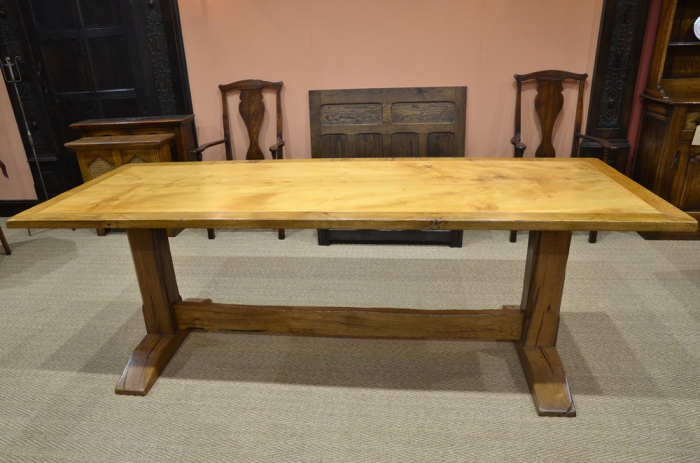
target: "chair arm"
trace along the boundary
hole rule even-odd
[[[228,141],[228,137],[221,140],[216,141],[204,144],[195,149],[190,151],[193,154],[197,154],[197,158],[200,162],[202,159],[202,152],[210,147],[224,143]]]
[[[277,137],[277,144],[271,146],[269,149],[271,153],[273,159],[282,159],[283,157],[283,148],[285,144],[285,142],[281,137]]]
[[[604,149],[611,150],[615,150],[619,147],[611,145],[607,140],[601,138],[583,134],[579,133],[575,133],[575,136],[583,139],[595,142],[601,145]]]
[[[526,145],[525,144],[521,142],[521,134],[517,134],[513,137],[512,137],[510,141],[514,146],[516,150],[516,153],[515,157],[523,157],[526,149]]]

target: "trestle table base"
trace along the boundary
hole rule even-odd
[[[417,339],[468,339],[513,342],[523,367],[537,412],[540,416],[563,416],[572,417],[576,414],[563,365],[555,347],[559,323],[559,312],[571,235],[571,231],[531,231],[529,239],[523,294],[520,306],[504,306],[503,310],[427,310],[372,308],[258,306],[213,303],[208,299],[190,299],[183,301],[179,295],[166,231],[162,229],[127,229],[128,235],[143,301],[143,313],[148,333],[134,351],[116,387],[116,394],[146,395],[180,345],[191,330],[250,332],[257,333],[364,338]]]

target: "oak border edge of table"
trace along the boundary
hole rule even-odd
[[[134,166],[125,165],[14,216],[7,220],[8,228],[236,228],[254,229],[259,228],[279,228],[302,229],[327,228],[446,230],[534,230],[590,231],[692,232],[697,230],[697,221],[596,158],[476,158],[369,158],[365,159],[347,158],[291,159],[283,162],[381,162],[400,161],[471,162],[483,160],[515,162],[569,162],[573,159],[583,164],[588,164],[661,213],[650,221],[646,214],[619,214],[617,220],[593,220],[594,214],[559,214],[560,221],[551,220],[551,213],[491,213],[491,218],[483,218],[484,212],[465,214],[433,213],[411,214],[411,218],[405,219],[396,218],[397,214],[387,214],[384,219],[378,218],[380,213],[369,219],[360,214],[353,218],[353,214],[309,212],[279,213],[277,219],[269,219],[269,213],[229,213],[230,217],[211,217],[211,213],[186,213],[187,217],[175,219],[154,219],[159,213],[132,213],[128,218],[113,220],[97,219],[104,215],[95,213],[92,220],[89,213],[74,214],[60,214],[61,219],[44,218],[36,219],[31,216],[61,201]],[[138,167],[163,168],[188,164],[179,161],[175,163],[145,164]],[[255,161],[224,161],[230,163],[280,162],[273,160]],[[214,164],[222,161],[191,162],[192,165]],[[160,213],[172,217],[173,213]]]

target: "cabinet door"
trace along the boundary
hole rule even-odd
[[[667,199],[670,193],[671,181],[670,174],[675,173],[670,171],[670,165],[671,159],[667,159],[671,147],[665,145],[671,116],[644,109],[637,146],[637,153],[633,178],[644,187]]]
[[[682,143],[679,147],[680,154],[679,171],[678,180],[674,186],[674,197],[677,192],[677,202],[673,201],[680,208],[685,211],[700,211],[700,146],[693,146],[687,143]]]

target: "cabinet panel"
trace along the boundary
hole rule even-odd
[[[682,149],[683,167],[684,176],[680,186],[682,187],[680,196],[678,202],[680,208],[687,211],[700,211],[700,146],[693,146],[684,144]]]
[[[667,118],[645,110],[641,123],[635,167],[634,175],[634,179],[644,187],[655,192],[655,185],[659,170],[659,166],[662,154],[664,134],[667,123]]]
[[[700,159],[700,147],[691,145],[694,133],[700,122],[700,40],[694,35],[693,26],[700,14],[700,0],[663,0],[647,84],[643,96],[644,111],[642,119],[635,162],[634,179],[677,207],[689,213],[700,212],[700,165],[695,161]],[[646,239],[700,239],[700,232],[683,234],[659,233],[642,233]]]

